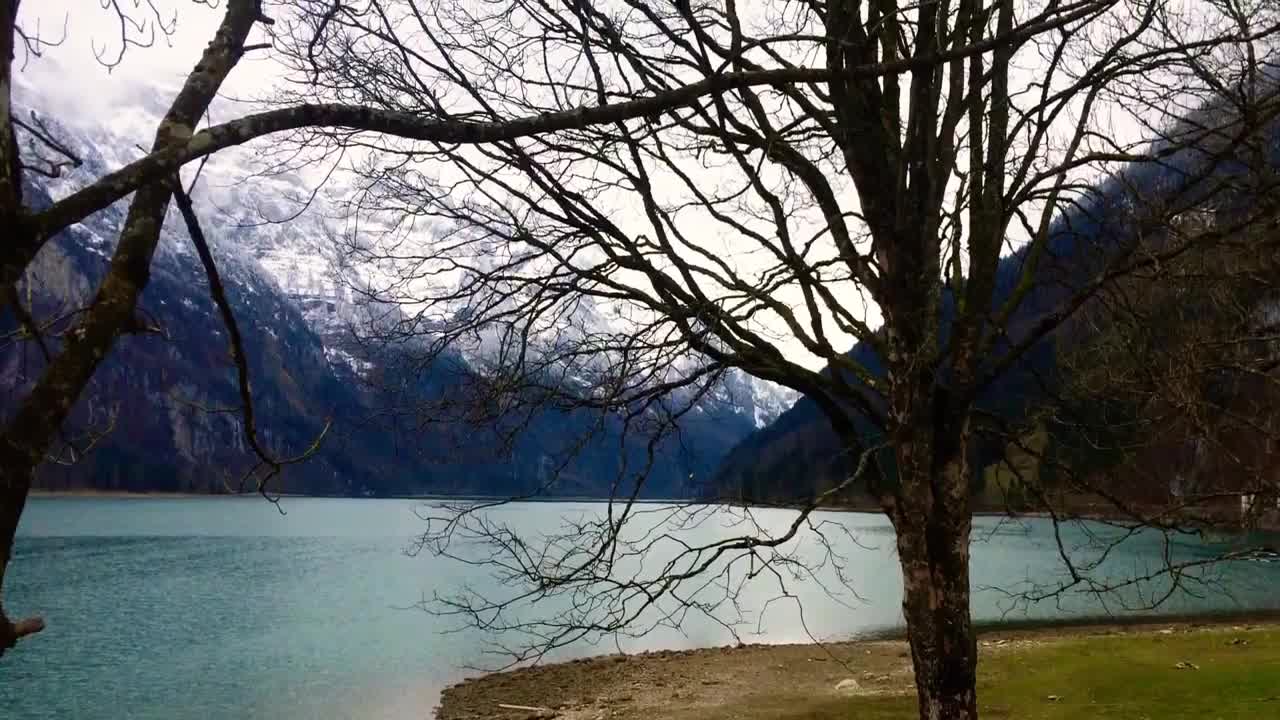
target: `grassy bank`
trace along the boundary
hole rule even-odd
[[[486,676],[446,690],[438,713],[441,720],[546,717],[555,715],[566,720],[602,720],[606,718],[726,720],[730,718],[808,720],[905,720],[915,717],[915,697],[906,645],[896,639],[817,646],[754,646],[606,657]],[[1135,720],[1250,719],[1280,717],[1280,625],[1254,623],[1195,626],[1185,624],[1135,627],[1106,626],[987,632],[981,639],[980,700],[984,717],[1037,720],[1096,718]],[[500,708],[499,703],[553,711]]]

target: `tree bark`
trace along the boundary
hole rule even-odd
[[[901,487],[890,514],[896,530],[898,553],[903,576],[903,610],[915,673],[920,720],[977,720],[976,695],[977,646],[970,615],[970,538],[972,522],[969,494],[969,469],[964,449],[964,432],[954,443],[904,442],[897,449]],[[922,439],[933,434],[927,431],[917,434]]]
[[[964,520],[961,527],[953,527],[954,536],[939,529],[932,529],[927,533],[898,531],[898,546],[904,581],[903,609],[916,679],[920,719],[925,720],[977,720],[976,675],[977,649],[970,616],[969,561],[968,552],[969,522]],[[963,548],[955,538],[963,538]]]
[[[19,244],[26,240],[25,218],[22,207],[21,174],[17,142],[11,115],[12,62],[15,55],[16,21],[19,0],[0,0],[0,231],[6,234],[4,245]],[[12,550],[12,542],[30,485],[30,470],[22,454],[14,452],[10,445],[0,442],[0,656],[22,637],[43,629],[43,621],[37,618],[13,622],[4,613],[3,584]]]
[[[12,551],[12,539],[16,531],[30,486],[31,473],[25,458],[13,452],[11,448],[3,447],[0,451],[0,539],[8,540],[0,543],[0,657],[20,639],[43,629],[45,624],[41,618],[30,618],[14,622],[9,619],[4,610],[3,593],[5,577]]]

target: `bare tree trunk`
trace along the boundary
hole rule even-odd
[[[17,143],[11,116],[11,83],[12,63],[15,53],[15,26],[18,9],[18,0],[0,0],[0,227],[7,236],[4,243],[7,247],[25,239],[22,214],[21,171]],[[8,443],[0,442],[0,656],[20,638],[39,631],[44,623],[37,618],[12,623],[4,612],[3,584],[12,549],[12,542],[30,485],[31,469],[24,456]],[[5,275],[11,274],[6,266]]]
[[[4,572],[11,557],[14,536],[36,467],[40,464],[77,399],[121,334],[131,331],[138,299],[149,281],[151,264],[172,193],[167,185],[157,182],[136,190],[105,280],[63,347],[0,433],[0,582],[3,588]],[[218,31],[189,75],[157,129],[152,151],[159,152],[186,144],[224,80],[240,59],[252,25],[262,19],[260,0],[231,0]],[[13,624],[7,619],[0,604],[0,654],[22,636],[39,630],[44,624],[37,619]],[[11,182],[0,187],[8,196],[0,199],[0,218],[22,219],[20,184]],[[0,112],[0,127],[8,127],[8,82]],[[12,242],[27,241],[29,229],[17,223]],[[8,0],[0,0],[0,13],[9,12]],[[9,65],[0,65],[0,73],[7,82]],[[0,152],[0,164],[11,158]],[[11,165],[16,178],[17,164]]]
[[[931,442],[906,442],[898,448],[899,470],[902,489],[890,515],[895,525],[899,558],[903,576],[903,610],[913,662],[921,720],[977,720],[976,685],[977,646],[970,615],[969,542],[972,523],[969,496],[968,470],[961,440],[951,452],[944,451],[941,463]]]
[[[903,605],[917,686],[920,719],[925,720],[974,720],[978,717],[976,702],[976,644],[969,611],[969,560],[967,547],[939,547],[914,533],[906,536],[900,532],[898,545],[904,581]],[[956,528],[968,540],[968,520],[962,529]],[[934,530],[931,534],[940,540],[949,535]]]
[[[39,631],[45,626],[41,618],[30,618],[14,622],[9,619],[4,610],[3,595],[4,583],[13,545],[13,541],[30,485],[31,473],[28,461],[19,453],[15,453],[11,447],[0,448],[0,656],[21,638]]]

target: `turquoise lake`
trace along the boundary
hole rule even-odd
[[[49,628],[0,660],[0,704],[4,718],[157,719],[429,718],[441,688],[496,661],[483,653],[485,635],[458,625],[414,606],[426,597],[467,584],[482,591],[494,582],[485,569],[408,551],[424,526],[421,500],[284,499],[285,516],[258,498],[32,498],[23,517],[5,603],[10,615],[43,614]],[[814,581],[787,583],[794,600],[778,601],[778,583],[762,577],[746,586],[740,599],[746,612],[738,632],[744,642],[806,642],[811,634],[826,640],[898,627],[901,586],[889,523],[879,515],[831,513],[820,519],[849,532],[835,533],[849,590],[834,598]],[[1125,599],[1078,592],[1027,607],[1012,607],[1002,590],[1057,577],[1063,572],[1051,523],[980,518],[975,528],[973,550],[974,616],[980,619],[1067,618],[1122,612]],[[1161,611],[1199,612],[1280,608],[1280,563],[1238,562],[1211,567],[1212,584],[1168,598]],[[568,648],[560,656],[716,645],[734,641],[729,631],[710,619],[691,615],[678,631],[667,627],[636,638]],[[596,513],[604,506],[590,503],[528,503],[492,511],[511,526],[531,534],[556,527],[564,517]],[[1156,537],[1141,536],[1120,546],[1098,572],[1116,577],[1139,575],[1159,566],[1162,546]],[[742,511],[726,509],[692,531],[702,538],[742,531],[730,523]],[[1218,548],[1189,538],[1175,546],[1180,558],[1210,557]],[[768,528],[784,526],[796,515],[789,510],[756,510],[755,521]],[[1063,529],[1066,547],[1081,546],[1099,527]],[[816,553],[818,546],[811,533],[800,538],[796,553]]]

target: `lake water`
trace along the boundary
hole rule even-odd
[[[485,570],[430,556],[405,553],[423,527],[421,502],[402,500],[285,499],[283,516],[263,500],[247,498],[157,499],[35,498],[27,504],[5,601],[11,615],[43,613],[49,628],[0,660],[0,704],[4,718],[155,719],[429,718],[440,689],[472,672],[463,668],[494,662],[483,651],[485,637],[473,631],[449,632],[457,624],[413,607],[421,599],[468,583],[482,590],[492,581]],[[740,600],[747,613],[740,633],[745,642],[804,642],[811,632],[826,640],[899,626],[901,589],[891,531],[882,516],[831,513],[822,519],[848,530],[849,538],[833,539],[847,561],[844,576],[851,591],[834,597],[814,582],[787,582],[795,601],[778,602],[778,580],[761,576],[747,585]],[[1061,571],[1050,523],[978,520],[974,541],[974,615],[997,620],[1008,610],[1007,597],[995,588],[1051,578]],[[1172,597],[1163,609],[1177,612],[1280,607],[1280,564],[1244,562],[1214,566],[1214,587]],[[666,628],[618,642],[626,651],[718,645],[733,641],[727,628],[691,614],[679,631]],[[495,510],[503,520],[528,533],[556,527],[563,517],[597,513],[602,505],[537,502]],[[1011,618],[1091,616],[1117,607],[1115,600],[1075,594],[1016,610]],[[1141,537],[1124,545],[1107,560],[1106,573],[1138,575],[1159,564],[1156,538]],[[713,518],[695,530],[702,536],[739,532],[727,522],[739,512],[725,510],[725,523]],[[792,510],[754,511],[757,522],[775,528],[791,521]],[[611,644],[569,648],[561,656],[615,651]],[[1188,543],[1177,550],[1185,557],[1207,556],[1215,549]],[[799,554],[817,552],[810,532],[800,540]],[[1085,530],[1067,530],[1068,546],[1088,536]]]

